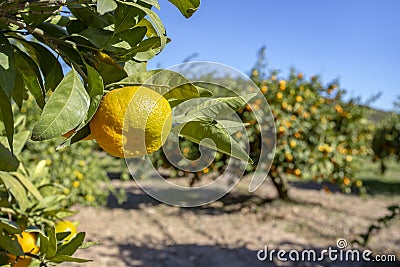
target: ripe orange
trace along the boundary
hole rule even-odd
[[[161,95],[153,90],[142,86],[129,86],[121,88],[115,89],[106,94],[103,98],[98,109],[90,123],[90,129],[95,139],[101,148],[112,156],[130,158],[143,156],[156,151],[163,145],[170,132],[172,125],[172,119],[171,108],[168,101]]]
[[[74,237],[77,232],[77,229],[74,223],[70,221],[66,220],[64,220],[58,222],[55,227],[56,233],[69,232],[71,233],[64,239],[67,243],[68,242]]]
[[[20,245],[24,253],[27,253],[36,254],[39,252],[39,248],[36,244],[36,238],[35,234],[26,232],[25,231],[20,234],[16,235],[17,237],[18,242]],[[20,256],[19,255],[18,260],[16,256],[11,254],[7,254],[9,258],[9,263],[14,267],[24,267],[29,266],[32,260],[32,258],[28,256]]]

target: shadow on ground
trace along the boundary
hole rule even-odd
[[[124,262],[125,266],[150,267],[205,267],[247,267],[276,266],[300,266],[304,267],[325,266],[331,266],[342,267],[346,266],[355,267],[366,267],[385,266],[390,267],[399,266],[400,261],[381,263],[349,260],[351,261],[330,261],[327,255],[321,260],[302,261],[301,251],[305,249],[315,251],[316,260],[324,249],[328,248],[304,247],[304,245],[284,241],[276,247],[271,261],[268,257],[263,260],[258,260],[257,253],[261,257],[265,257],[265,247],[263,252],[259,252],[255,250],[251,250],[245,247],[239,247],[231,248],[221,245],[178,244],[162,246],[158,248],[143,246],[138,246],[128,243],[122,244],[118,244],[119,253],[118,258]],[[287,258],[287,262],[278,261],[276,252],[283,248],[286,252],[284,257]],[[296,248],[301,252],[297,255],[292,253],[293,260],[288,259],[290,250]],[[273,250],[267,248],[268,254]],[[110,255],[98,255],[101,257]],[[306,259],[310,256],[305,255]],[[359,253],[361,258],[362,252]]]
[[[213,203],[210,204],[192,208],[186,208],[183,210],[187,210],[212,215],[229,214],[243,211],[245,209],[261,206],[275,201],[277,199],[265,198],[255,195],[235,193],[229,193]],[[107,207],[115,209],[140,209],[143,207],[150,205],[164,205],[163,203],[151,197],[143,191],[139,189],[130,190],[130,188],[127,192],[127,197],[124,203],[118,203],[117,197],[110,193],[107,200]]]

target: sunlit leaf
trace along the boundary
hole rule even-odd
[[[234,97],[212,98],[204,101],[204,102],[196,106],[192,107],[188,110],[182,115],[178,116],[175,120],[176,122],[180,123],[192,120],[198,118],[208,118],[221,119],[225,118],[229,115],[235,113],[235,111],[244,106],[249,100],[253,98],[256,94],[249,94],[249,95]]]
[[[90,260],[79,258],[74,257],[65,255],[62,255],[55,257],[51,259],[51,262],[59,263],[64,262],[72,262],[83,263],[93,261],[91,260]]]
[[[200,0],[167,0],[170,2],[178,8],[182,14],[183,15],[187,18],[191,17],[195,11],[199,8],[200,4]]]
[[[24,187],[19,181],[19,180],[10,174],[5,172],[0,172],[0,178],[3,182],[6,188],[14,197],[18,204],[20,209],[23,211],[25,211],[29,203],[29,201],[27,197],[27,193]]]
[[[34,128],[32,134],[32,140],[45,140],[60,136],[69,130],[78,126],[85,119],[89,106],[89,97],[78,75],[75,70],[71,70],[64,78],[57,87],[46,104],[44,108],[39,121]]]
[[[117,33],[130,29],[136,25],[146,14],[145,12],[140,9],[136,7],[118,3],[118,7],[115,11],[115,23],[114,32]]]
[[[196,86],[190,83],[188,79],[182,75],[176,72],[168,70],[154,70],[150,71],[144,72],[139,72],[128,77],[118,82],[109,85],[109,87],[119,86],[124,85],[142,85],[146,87],[150,88],[158,92],[163,95],[166,99],[171,100],[185,100],[197,97],[199,97],[199,93]]]
[[[98,12],[102,15],[108,12],[110,12],[116,9],[117,7],[117,5],[115,1],[113,0],[98,0],[97,3],[97,12]]]
[[[38,190],[28,178],[21,174],[16,172],[17,173],[13,173],[13,174],[26,189],[38,200],[42,200],[43,198],[39,191]]]
[[[57,251],[57,242],[55,228],[53,227],[51,227],[47,233],[48,237],[48,243],[46,255],[46,258],[50,258],[54,257]]]
[[[223,126],[216,121],[212,119],[203,119],[201,120],[193,120],[183,124],[176,126],[171,131],[197,144],[201,144],[206,147],[226,154],[246,162],[252,162],[248,155],[245,151],[230,135],[228,131],[223,128]]]

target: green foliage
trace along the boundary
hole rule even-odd
[[[344,100],[345,91],[340,89],[337,81],[324,85],[317,76],[313,76],[309,79],[305,79],[302,73],[292,70],[287,78],[278,78],[278,71],[271,71],[269,76],[261,76],[265,71],[262,57],[256,65],[260,69],[253,69],[251,76],[258,88],[253,88],[253,93],[260,89],[271,109],[274,117],[277,137],[274,161],[269,172],[269,176],[280,179],[293,178],[312,179],[318,182],[327,181],[338,184],[344,191],[349,193],[355,186],[361,193],[365,191],[358,176],[360,165],[355,160],[371,153],[370,145],[373,127],[367,119],[368,115],[367,110],[356,99]],[[255,165],[247,165],[246,172],[255,171],[260,157],[262,143],[272,142],[269,140],[261,140],[260,123],[268,121],[269,107],[258,98],[255,102],[237,110],[237,114],[245,124],[250,147],[250,156]],[[184,156],[195,160],[201,156],[197,145],[191,142],[180,140],[180,149]],[[201,172],[206,173],[211,171],[222,172],[229,158],[224,155],[217,153],[214,162]],[[154,156],[153,160],[158,167],[172,168],[161,151]],[[239,143],[245,133],[237,132],[232,135]],[[254,111],[260,112],[261,116],[256,119]],[[194,179],[199,179],[201,173],[195,173]],[[217,111],[210,116],[215,117],[222,111]],[[179,174],[178,170],[174,170],[172,174]],[[181,175],[187,175],[184,171]]]
[[[395,158],[400,162],[400,115],[396,113],[392,113],[392,114],[382,121],[378,126],[374,133],[372,144],[372,149],[374,153],[374,160],[379,160],[381,164],[381,172],[382,174],[386,171],[387,167],[385,163],[391,157]]]
[[[25,254],[44,266],[67,262],[87,262],[72,256],[79,247],[89,247],[93,243],[83,243],[85,233],[78,233],[70,242],[64,239],[69,235],[55,233],[54,222],[73,213],[67,209],[72,205],[78,203],[91,204],[104,203],[110,188],[105,167],[110,161],[91,140],[73,149],[68,146],[85,138],[91,133],[88,124],[98,108],[107,84],[116,83],[130,75],[145,71],[146,61],[158,54],[169,40],[162,22],[152,8],[161,9],[157,0],[126,1],[112,0],[86,1],[0,1],[1,16],[0,21],[0,221],[0,265],[8,263],[10,253],[18,257],[25,255],[15,236],[23,231],[35,233],[41,250],[35,255]],[[173,2],[187,18],[198,8],[200,1],[181,0]],[[60,137],[68,131],[72,135],[67,138]],[[95,156],[100,157],[95,161],[91,159]]]
[[[354,99],[347,101],[342,100],[346,91],[339,88],[339,84],[335,81],[327,85],[323,85],[317,76],[313,76],[308,80],[304,79],[303,74],[292,70],[287,79],[279,79],[273,71],[269,78],[263,79],[257,75],[257,71],[253,72],[252,77],[260,87],[273,111],[277,132],[277,141],[276,152],[270,175],[277,176],[290,175],[318,181],[327,180],[338,184],[348,193],[353,185],[362,185],[356,181],[358,165],[353,161],[355,157],[362,156],[369,153],[369,143],[372,137],[370,133],[371,128],[364,113],[365,109]],[[247,118],[246,110],[243,116]]]

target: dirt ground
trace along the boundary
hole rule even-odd
[[[285,202],[274,200],[276,196],[272,185],[267,182],[253,195],[245,193],[245,184],[240,184],[228,195],[220,200],[209,205],[198,208],[179,208],[162,204],[143,193],[134,182],[126,182],[114,181],[115,185],[125,187],[128,192],[128,201],[119,206],[114,198],[110,197],[108,207],[100,208],[84,208],[73,218],[81,222],[79,230],[87,232],[87,240],[92,241],[101,241],[101,244],[78,252],[76,256],[92,259],[95,261],[80,266],[92,267],[111,266],[115,267],[126,266],[141,266],[145,267],[162,266],[168,267],[197,266],[215,267],[224,266],[240,267],[253,266],[400,266],[400,219],[395,219],[388,227],[373,236],[367,248],[360,248],[360,250],[370,249],[374,255],[385,254],[395,254],[398,262],[385,264],[358,262],[331,262],[327,260],[320,262],[299,262],[261,261],[257,260],[257,252],[267,246],[269,250],[314,249],[320,252],[330,246],[335,248],[337,239],[344,238],[349,242],[365,231],[378,218],[387,214],[386,206],[400,203],[400,195],[359,197],[355,195],[345,195],[338,192],[326,193],[321,187],[314,184],[294,183],[289,193],[295,202]],[[69,263],[63,266],[76,266]]]

